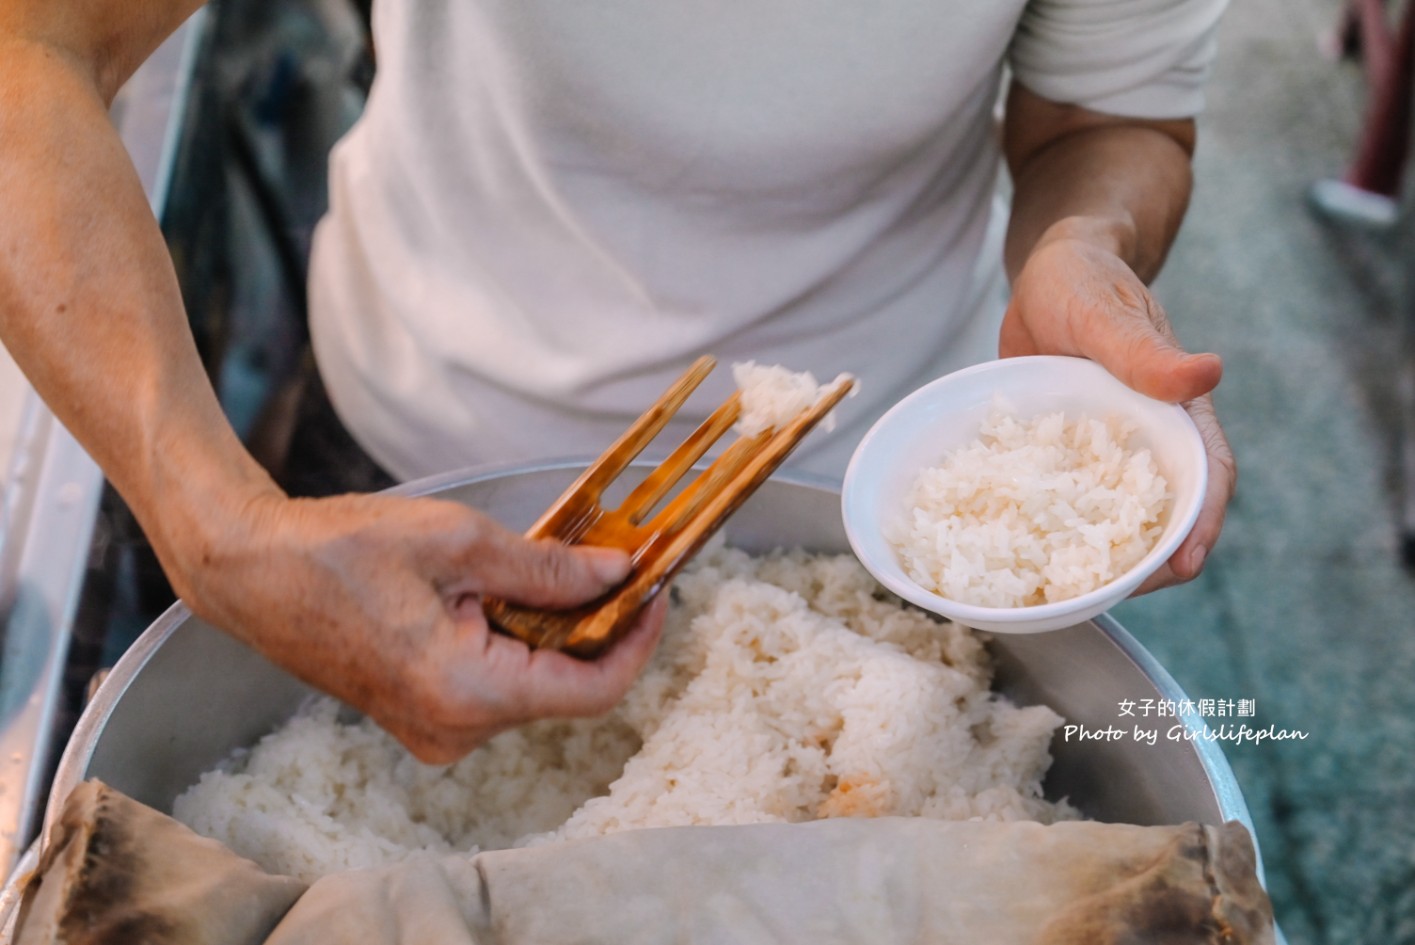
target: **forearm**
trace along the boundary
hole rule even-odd
[[[1034,250],[1053,238],[1080,238],[1117,255],[1146,283],[1157,275],[1187,209],[1191,188],[1192,121],[1126,122],[1047,102],[1019,87],[1009,97],[1005,145],[1014,184],[1013,208],[1005,250],[1009,277],[1015,277]]]
[[[44,400],[91,454],[132,507],[167,564],[174,556],[199,559],[201,538],[226,509],[275,488],[243,448],[226,421],[198,358],[167,249],[130,161],[107,116],[104,89],[86,64],[49,45],[0,34],[0,207],[0,336]]]
[[[1043,99],[1015,85],[1008,101],[1003,145],[1016,185],[1005,253],[1012,291],[999,334],[999,354],[1004,357],[1035,354],[1089,357],[1134,389],[1156,399],[1185,405],[1204,439],[1209,457],[1209,478],[1203,511],[1184,543],[1146,587],[1150,589],[1194,577],[1218,537],[1235,480],[1233,458],[1208,396],[1222,377],[1222,361],[1216,354],[1190,354],[1181,347],[1163,310],[1145,284],[1157,274],[1183,218],[1190,196],[1194,125],[1191,120],[1143,121],[1118,118]]]

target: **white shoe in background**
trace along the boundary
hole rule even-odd
[[[1339,179],[1322,179],[1312,185],[1308,193],[1309,201],[1318,212],[1335,221],[1352,224],[1375,230],[1389,229],[1398,221],[1400,208],[1398,200],[1389,196],[1365,190]]]

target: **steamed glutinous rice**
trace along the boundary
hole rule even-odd
[[[928,590],[954,601],[988,607],[1028,606],[1073,598],[1102,586],[1136,565],[1158,541],[1173,497],[1149,450],[1129,446],[1136,428],[1118,416],[1067,420],[1063,413],[1049,413],[1026,422],[1000,405],[993,406],[976,441],[949,454],[940,465],[921,470],[907,497],[907,516],[885,531],[910,578]]]
[[[339,870],[390,863],[418,850],[470,852],[591,837],[637,827],[798,821],[840,816],[904,815],[947,819],[1052,820],[1076,817],[1069,805],[1043,800],[1040,788],[1058,715],[1046,707],[1017,707],[988,690],[992,667],[974,632],[903,607],[883,593],[852,557],[786,553],[759,558],[721,547],[703,555],[676,580],[669,621],[659,652],[621,705],[603,719],[537,723],[501,735],[454,766],[423,766],[369,721],[344,721],[332,700],[315,701],[282,728],[204,777],[175,802],[176,817],[271,870],[308,879]]]
[[[736,427],[737,433],[749,437],[785,424],[816,403],[827,389],[851,377],[843,373],[828,385],[820,385],[811,372],[795,372],[778,365],[765,366],[748,361],[733,365],[733,376],[741,395],[741,411]],[[829,413],[821,422],[820,429],[825,432],[834,429],[834,415]]]

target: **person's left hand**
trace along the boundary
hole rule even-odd
[[[1133,389],[1160,400],[1183,404],[1195,422],[1207,447],[1209,464],[1207,490],[1202,510],[1191,532],[1168,561],[1140,587],[1137,594],[1190,580],[1199,574],[1222,529],[1227,506],[1235,491],[1237,470],[1234,457],[1214,410],[1210,394],[1221,378],[1223,364],[1217,354],[1189,354],[1180,347],[1165,314],[1142,281],[1123,260],[1107,250],[1079,238],[1060,236],[1040,240],[1013,282],[1011,299],[999,337],[1000,357],[1045,354],[1082,356],[1096,361]]]

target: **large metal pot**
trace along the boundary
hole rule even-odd
[[[1081,740],[1058,733],[1046,789],[1052,797],[1067,796],[1089,816],[1107,821],[1153,824],[1239,820],[1252,826],[1242,794],[1222,753],[1210,740],[1167,737],[1177,724],[1190,733],[1203,727],[1197,718],[1122,717],[1121,703],[1182,702],[1185,697],[1177,683],[1134,638],[1107,616],[1084,624],[1045,634],[994,637],[992,647],[998,663],[997,688],[1016,702],[1049,704],[1070,722],[1092,730],[1123,729],[1125,737]],[[234,749],[249,745],[287,719],[312,690],[252,651],[194,617],[179,604],[153,624],[114,668],[81,718],[57,770],[46,817],[46,831],[70,790],[85,778],[99,778],[143,802],[168,812],[175,797]],[[821,551],[848,551],[835,484],[782,474],[767,482],[725,527],[729,542],[754,551],[798,546]],[[562,463],[529,467],[499,467],[426,480],[396,490],[408,495],[434,495],[483,509],[513,528],[524,529],[572,481],[581,464]],[[1132,736],[1135,724],[1160,732],[1154,746]],[[0,902],[0,932],[3,936],[5,902],[14,900],[14,879]]]

